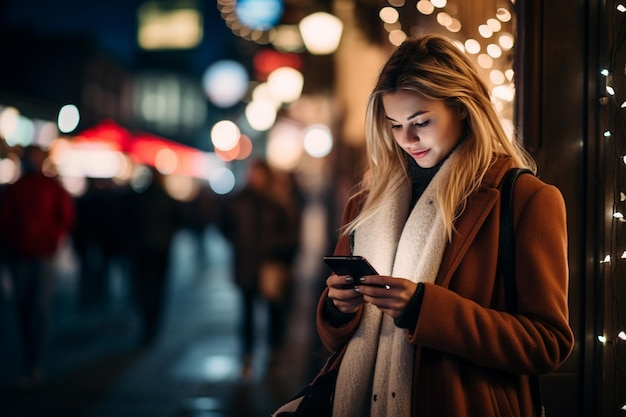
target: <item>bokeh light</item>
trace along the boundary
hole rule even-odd
[[[249,79],[248,73],[243,65],[237,61],[227,60],[221,60],[208,67],[203,76],[202,82],[205,93],[208,99],[216,106],[222,108],[227,108],[231,107],[240,101],[247,91]]]
[[[59,109],[57,125],[60,132],[65,133],[71,133],[77,128],[80,121],[80,113],[78,107],[72,104],[66,104]]]

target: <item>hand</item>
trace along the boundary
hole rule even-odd
[[[407,304],[415,292],[418,284],[403,278],[397,278],[386,276],[372,275],[359,278],[358,284],[353,290],[361,295],[364,302],[370,303],[378,307],[384,313],[395,319],[400,317]]]
[[[356,312],[359,307],[365,303],[361,294],[354,289],[354,278],[348,275],[335,275],[333,274],[327,278],[326,283],[329,289],[328,296],[339,310],[344,313],[349,314]]]

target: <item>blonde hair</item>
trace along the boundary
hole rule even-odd
[[[386,120],[382,99],[384,95],[402,90],[417,93],[431,100],[442,100],[449,106],[461,106],[467,113],[464,137],[454,151],[459,157],[454,158],[450,176],[446,187],[439,188],[437,197],[447,236],[451,239],[455,221],[464,211],[469,196],[478,189],[487,170],[497,155],[507,155],[513,158],[514,165],[537,171],[532,158],[517,140],[509,140],[491,102],[489,91],[470,60],[453,44],[443,36],[430,34],[407,39],[396,49],[383,67],[368,101],[366,111],[366,145],[369,164],[369,174],[359,185],[357,193],[367,193],[367,200],[360,214],[343,228],[347,235],[378,212],[387,193],[396,190],[406,181],[410,181],[406,154],[394,139],[389,124]]]

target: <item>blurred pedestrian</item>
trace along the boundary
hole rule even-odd
[[[113,264],[116,256],[120,255],[120,243],[122,211],[123,207],[120,201],[121,190],[116,189],[111,179],[89,178],[87,191],[75,200],[77,217],[76,222],[72,235],[72,243],[79,262],[79,306],[82,312],[101,312],[111,301],[110,281]]]
[[[68,237],[75,220],[75,211],[73,199],[56,178],[44,174],[43,168],[47,155],[46,151],[36,146],[29,146],[24,149],[22,160],[22,174],[18,180],[7,187],[0,202],[0,229],[8,255],[8,263],[19,325],[20,339],[22,346],[21,374],[18,382],[25,389],[42,381],[44,377],[44,355],[50,327],[50,306],[54,285],[54,258],[64,239]]]
[[[258,301],[266,301],[269,305],[268,318],[269,332],[267,336],[271,347],[276,349],[283,342],[285,318],[283,306],[289,285],[290,272],[284,265],[284,259],[291,261],[294,255],[290,236],[285,239],[289,226],[288,216],[284,208],[277,200],[273,191],[273,172],[266,160],[254,160],[249,169],[246,185],[223,203],[219,209],[217,224],[221,232],[232,243],[234,280],[241,292],[243,313],[241,328],[241,336],[243,351],[243,362],[242,377],[247,378],[251,373],[255,341],[254,311]]]
[[[175,235],[185,223],[185,210],[183,204],[169,195],[165,188],[165,176],[152,167],[149,183],[145,189],[138,191],[131,191],[129,195],[125,223],[126,236],[128,237],[128,258],[133,299],[140,317],[142,329],[141,341],[145,346],[154,343],[158,336],[164,316],[166,299],[167,279],[170,263],[171,248]]]

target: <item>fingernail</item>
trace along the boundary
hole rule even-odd
[[[365,282],[365,278],[364,277],[360,277],[359,280],[361,283]]]
[[[352,284],[354,282],[354,278],[351,276],[347,276],[345,280],[346,283],[348,284]]]
[[[355,286],[354,289],[355,292],[360,293],[360,288],[359,286]]]

